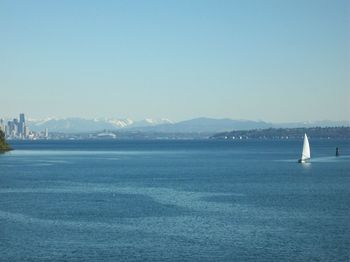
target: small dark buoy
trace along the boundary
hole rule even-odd
[[[340,148],[336,147],[336,154],[334,155],[339,156],[339,149]]]

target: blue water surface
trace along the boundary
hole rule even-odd
[[[297,164],[301,153],[302,141],[217,141],[213,140],[179,141],[146,140],[142,141],[15,141],[11,143],[16,150],[0,155],[0,261],[350,261],[350,141],[334,140],[310,140],[312,160],[309,164]],[[336,146],[340,148],[342,156],[334,157]]]

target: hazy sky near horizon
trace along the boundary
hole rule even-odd
[[[323,120],[350,120],[350,0],[259,0],[223,1],[219,0],[119,1],[106,0],[102,1],[69,0],[51,1],[0,0],[0,116],[17,116],[21,111],[34,118],[79,116],[84,117],[114,117],[140,119],[148,117],[167,118],[177,121],[201,116],[281,122]]]

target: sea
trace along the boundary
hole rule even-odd
[[[15,150],[0,155],[0,261],[180,261],[350,261],[350,140],[319,140],[310,138],[311,153],[312,157],[310,163],[298,164],[302,148],[302,140],[118,140],[42,141],[10,141]],[[335,147],[340,149],[341,156],[335,157]]]

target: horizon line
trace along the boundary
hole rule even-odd
[[[199,119],[222,120],[244,121],[261,122],[269,124],[281,124],[304,123],[308,123],[313,124],[311,123],[326,122],[350,122],[350,119],[332,120],[333,119],[303,120],[294,120],[282,122],[280,121],[272,121],[260,119],[237,118],[225,117],[220,117],[200,116],[174,121],[170,118],[164,117],[156,118],[158,117],[147,117],[139,119],[134,119],[130,117],[95,117],[73,116],[67,116],[63,117],[25,117],[30,121],[38,121],[61,120],[73,119],[96,120],[118,120],[122,121],[128,120],[134,122],[138,122],[150,120],[159,121],[168,121],[172,124]],[[17,117],[0,116],[0,120],[12,120],[16,118],[22,113],[27,116],[27,114],[22,112],[17,114]]]

